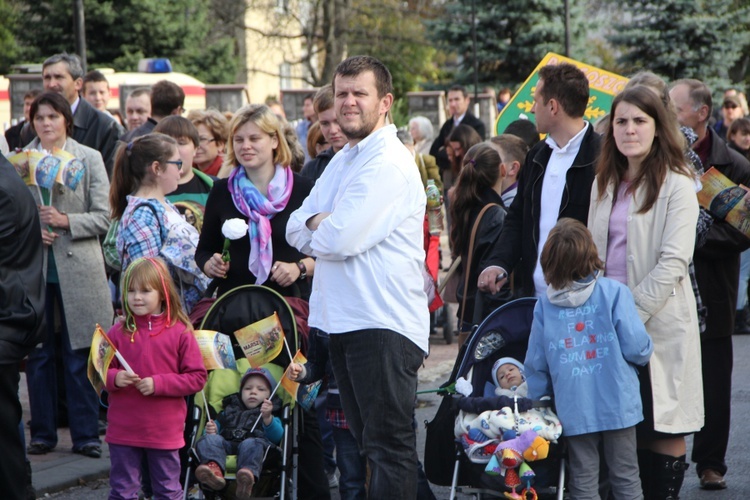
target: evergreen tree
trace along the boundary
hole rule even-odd
[[[736,7],[732,0],[714,0],[710,2],[703,0],[633,0],[621,5],[629,21],[615,25],[616,34],[609,37],[610,42],[625,51],[619,59],[629,73],[645,68],[672,80],[684,78],[695,78],[703,81],[716,91],[729,86],[729,71],[741,57],[742,51],[750,41],[750,36],[744,23],[750,11],[747,7]]]
[[[477,54],[480,83],[511,82],[523,82],[548,52],[565,53],[564,3],[559,0],[510,0],[503,2],[492,0],[474,0],[477,36]],[[455,1],[446,4],[444,13],[434,20],[427,23],[429,35],[437,47],[456,54],[460,71],[452,80],[468,82],[473,81],[473,51],[471,29],[472,1]],[[571,58],[587,60],[582,41],[586,28],[583,13],[586,7],[584,3],[570,1],[571,37]]]
[[[88,64],[93,67],[109,66],[119,71],[136,71],[138,59],[146,57],[169,57],[176,71],[184,71],[207,83],[219,83],[234,82],[237,61],[232,57],[232,42],[227,38],[213,37],[208,19],[209,0],[173,0],[166,2],[159,0],[84,0]],[[17,9],[19,20],[16,26],[15,37],[19,46],[20,58],[26,62],[40,62],[50,55],[64,51],[74,52],[75,48],[71,2],[67,0],[40,0],[33,1],[11,0]]]

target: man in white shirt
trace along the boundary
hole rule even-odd
[[[421,267],[424,261],[423,227],[426,199],[421,180],[410,153],[397,138],[395,125],[386,125],[386,116],[393,102],[391,74],[381,62],[369,56],[356,56],[343,61],[336,69],[333,87],[337,120],[349,142],[331,161],[302,206],[291,215],[287,227],[287,240],[304,253],[317,257],[316,272],[310,304],[309,325],[330,334],[330,358],[348,423],[370,465],[369,498],[401,498],[414,500],[417,490],[417,466],[416,437],[412,422],[418,370],[428,349],[429,321],[426,296],[422,289]]]
[[[519,176],[517,195],[510,207],[501,233],[498,239],[500,243],[480,265],[484,268],[478,279],[478,288],[485,292],[497,293],[507,281],[508,274],[516,269],[516,282],[519,286],[521,296],[538,296],[545,292],[546,286],[538,259],[549,232],[559,218],[566,217],[574,218],[586,224],[595,164],[600,148],[600,137],[583,118],[589,99],[588,80],[582,71],[571,64],[548,65],[539,70],[539,79],[536,85],[532,109],[539,132],[548,134],[546,140],[538,143],[529,151]]]

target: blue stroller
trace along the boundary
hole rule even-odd
[[[523,361],[525,357],[536,298],[521,298],[508,303],[496,309],[479,325],[474,330],[461,348],[449,379],[441,386],[443,399],[433,421],[427,423],[425,451],[425,472],[432,483],[451,487],[450,499],[453,500],[458,492],[474,495],[478,498],[488,497],[505,498],[505,494],[510,492],[501,476],[492,476],[485,473],[485,465],[476,463],[469,458],[454,437],[454,426],[458,411],[456,404],[458,397],[450,390],[461,376],[472,384],[472,397],[482,397],[486,381],[491,380],[491,370],[495,361],[502,357],[512,357]],[[533,486],[540,498],[552,498],[563,499],[565,472],[562,445],[552,445],[547,459],[532,464],[536,477]],[[529,494],[528,498],[535,498]]]

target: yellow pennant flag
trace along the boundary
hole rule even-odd
[[[104,389],[108,370],[111,362],[115,354],[115,349],[112,345],[101,327],[97,324],[92,340],[88,361],[87,374],[89,380],[99,396],[101,397],[101,394]]]
[[[283,347],[284,339],[284,332],[278,315],[275,311],[274,314],[234,332],[236,338],[250,364],[254,368],[259,367],[269,362],[278,356]]]
[[[313,406],[321,385],[323,381],[319,381],[306,385],[302,385],[288,378],[289,367],[288,366],[281,380],[281,386],[304,408],[309,410]],[[293,358],[292,363],[303,364],[307,363],[307,358],[298,350]]]

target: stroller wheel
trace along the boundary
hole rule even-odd
[[[442,320],[443,336],[445,340],[448,345],[452,344],[454,337],[454,326],[446,304],[442,310]]]

